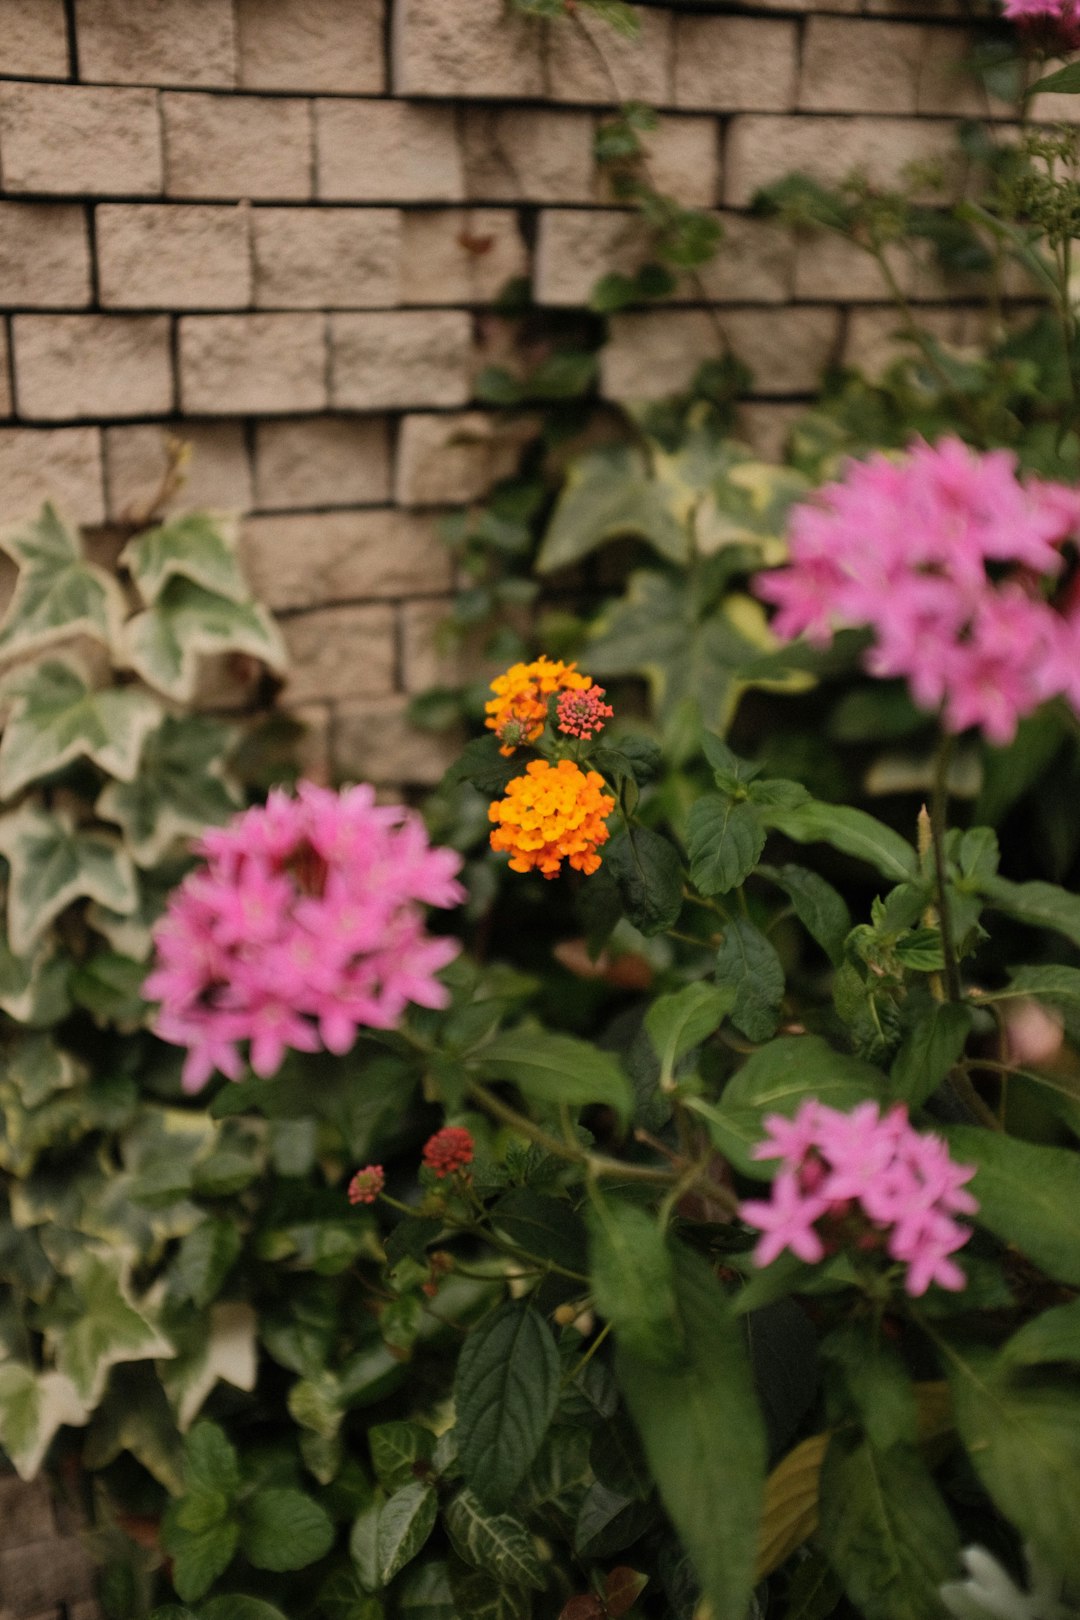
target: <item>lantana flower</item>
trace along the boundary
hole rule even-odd
[[[810,1264],[845,1245],[863,1251],[881,1250],[906,1266],[905,1289],[913,1296],[922,1295],[933,1281],[946,1290],[959,1291],[966,1286],[966,1276],[951,1256],[969,1240],[972,1231],[953,1217],[976,1212],[979,1203],[965,1187],[976,1168],[954,1162],[942,1138],[913,1129],[903,1104],[882,1115],[877,1103],[867,1100],[846,1114],[808,1098],[791,1118],[775,1114],[765,1117],[766,1137],[751,1151],[754,1159],[782,1161],[768,1200],[749,1200],[740,1205],[740,1218],[763,1233],[753,1253],[757,1264],[767,1266],[786,1249]]]
[[[437,1179],[442,1179],[464,1168],[473,1161],[475,1149],[473,1138],[468,1128],[449,1126],[441,1129],[428,1139],[422,1151],[422,1163],[433,1171]]]
[[[615,808],[615,799],[605,792],[605,781],[596,771],[584,771],[568,758],[554,765],[542,759],[530,762],[524,774],[508,782],[505,798],[491,803],[488,818],[497,824],[490,836],[491,848],[511,854],[510,869],[523,873],[536,869],[549,879],[558,875],[564,858],[575,869],[591,875],[602,864],[598,850],[610,837],[605,819]]]
[[[435,975],[459,953],[457,941],[428,935],[423,908],[457,906],[466,896],[456,877],[462,858],[452,850],[431,847],[419,815],[401,806],[377,806],[373,788],[361,785],[339,793],[303,782],[294,797],[275,789],[266,803],[205,834],[196,848],[206,863],[183,880],[154,931],[158,963],[143,986],[145,996],[161,1003],[155,1027],[161,1038],[188,1047],[182,1082],[187,1091],[198,1091],[216,1070],[235,1080],[243,1072],[240,1043],[248,1042],[250,1067],[264,1078],[276,1072],[287,1050],[346,1052],[362,1027],[392,1029],[410,1004],[445,1007],[450,995]]]
[[[556,727],[561,733],[585,741],[591,741],[604,727],[605,723],[613,717],[613,708],[603,701],[606,689],[591,684],[579,690],[569,690],[561,693],[556,706]]]
[[[500,752],[509,758],[518,746],[536,741],[542,735],[547,713],[548,699],[556,692],[588,689],[592,685],[591,678],[578,672],[575,664],[549,659],[543,655],[529,663],[517,663],[490,684],[495,697],[485,704],[486,713],[485,726],[496,733],[501,743]]]
[[[1073,597],[1058,603],[1049,600],[1064,564],[1063,545],[1080,534],[1080,492],[1039,478],[1019,479],[1011,451],[975,452],[954,437],[932,446],[918,440],[903,459],[878,454],[848,465],[844,475],[792,509],[789,565],[758,576],[754,589],[778,608],[772,627],[784,639],[802,635],[821,647],[841,626],[870,626],[875,634],[866,665],[876,677],[906,677],[915,703],[941,712],[945,727],[954,732],[978,726],[993,744],[1006,744],[1013,738],[1018,721],[1051,697],[1063,694],[1080,713],[1080,606]]]

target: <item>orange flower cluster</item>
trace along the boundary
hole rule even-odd
[[[491,683],[491,690],[497,695],[485,705],[486,713],[485,726],[496,733],[502,745],[499,751],[508,758],[517,746],[537,740],[543,731],[549,696],[558,691],[588,689],[592,684],[590,678],[577,672],[575,664],[549,659],[543,655],[530,663],[517,663]]]
[[[508,782],[505,798],[491,803],[488,817],[498,824],[489,836],[492,849],[511,853],[510,869],[524,873],[538,868],[548,880],[559,874],[563,858],[574,868],[590,875],[602,864],[597,850],[610,836],[604,820],[615,807],[615,799],[603,792],[604,780],[596,771],[583,772],[574,762],[562,758],[555,767],[545,760],[530,761],[525,774]]]

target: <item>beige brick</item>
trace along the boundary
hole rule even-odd
[[[292,514],[249,518],[242,527],[242,553],[248,574],[259,597],[278,612],[326,604],[449,590],[451,582],[451,556],[438,537],[434,520],[386,508],[370,510]]]
[[[1037,95],[1032,98],[1028,107],[1029,115],[1033,121],[1040,123],[1080,124],[1080,99],[1074,94],[1049,93]],[[995,101],[992,105],[995,109],[1000,109],[1003,104]]]
[[[257,89],[377,94],[385,89],[383,37],[384,0],[290,0],[237,0],[241,85]]]
[[[956,166],[955,125],[949,121],[829,117],[772,118],[747,114],[733,119],[726,135],[724,175],[725,202],[736,207],[748,205],[758,189],[796,169],[826,183],[836,183],[859,170],[873,186],[885,189],[897,185],[907,165],[940,163],[947,174]]]
[[[278,509],[362,505],[390,500],[390,439],[388,423],[382,418],[328,417],[260,422],[256,426],[255,457],[256,503],[259,508]]]
[[[154,0],[154,4],[132,4],[130,0],[76,0],[76,22],[80,78],[84,80],[157,85],[201,85],[232,88],[237,83],[236,48],[232,0]]]
[[[0,202],[0,307],[80,307],[90,303],[91,292],[89,243],[84,210],[74,205]]]
[[[67,78],[69,73],[68,45],[63,0],[0,0],[0,74],[28,78]]]
[[[721,350],[721,330],[736,355],[754,371],[753,392],[765,395],[797,394],[816,390],[825,367],[832,358],[837,341],[838,315],[830,309],[725,310],[717,326],[705,311],[628,313],[613,317],[610,341],[601,359],[604,394],[615,399],[658,398],[686,387],[700,364]]]
[[[352,780],[367,780],[377,784],[428,786],[436,784],[461,751],[461,737],[421,732],[409,724],[408,716],[409,699],[395,696],[382,701],[341,704],[336,713],[333,733],[335,766],[338,774]]]
[[[433,687],[450,687],[468,683],[487,683],[506,668],[506,659],[494,660],[484,657],[482,650],[486,635],[482,632],[463,641],[449,632],[447,623],[453,610],[453,598],[408,601],[401,605],[402,663],[405,690],[411,694],[421,693]]]
[[[101,524],[105,517],[100,428],[94,427],[43,430],[19,427],[0,428],[0,522],[17,521],[36,513],[45,500],[53,500],[70,520],[88,525]]]
[[[818,16],[809,18],[804,39],[798,101],[800,107],[814,111],[845,111],[899,114],[916,112],[918,83],[923,56],[925,31],[921,26],[884,21]]]
[[[318,196],[329,201],[399,202],[459,201],[465,197],[464,177],[454,109],[448,107],[383,100],[360,101],[322,100],[315,102]]]
[[[426,304],[472,305],[496,302],[510,280],[528,276],[529,256],[515,211],[507,209],[471,209],[467,210],[413,210],[404,214],[401,301],[407,305]]]
[[[146,205],[109,204],[96,208],[95,221],[101,304],[114,308],[242,308],[251,303],[252,283],[248,209],[236,206],[150,204]]]
[[[654,106],[671,105],[674,50],[674,26],[671,14],[665,10],[637,9],[642,29],[635,40],[618,35],[605,21],[580,8],[571,23],[559,19],[549,28],[546,55],[548,93],[553,100],[607,105],[629,101],[641,101]]]
[[[326,350],[325,317],[315,313],[184,316],[179,322],[180,394],[184,412],[211,415],[280,414],[326,407]]]
[[[588,202],[594,198],[593,118],[586,113],[540,108],[468,108],[464,112],[465,179],[469,198],[489,202]]]
[[[0,83],[0,170],[6,191],[64,194],[154,195],[162,188],[161,146],[156,94],[151,90]]]
[[[165,414],[172,409],[173,397],[169,319],[164,316],[123,317],[92,314],[69,315],[25,315],[14,317],[13,328],[18,414],[34,420],[61,420]]]
[[[711,111],[746,110],[787,110],[794,105],[797,47],[796,25],[790,21],[732,16],[696,16],[681,14],[676,19],[675,102],[679,107],[707,109]]]
[[[290,671],[285,696],[293,704],[375,697],[393,692],[396,662],[396,614],[392,605],[347,606],[325,607],[287,619],[281,626],[288,650]]]
[[[395,94],[442,97],[540,96],[545,90],[542,56],[543,31],[538,22],[512,11],[503,0],[458,0],[452,5],[423,0],[396,0],[393,8],[392,83]]]
[[[968,11],[968,0],[863,0],[862,9],[869,15],[895,16],[928,16],[936,19],[958,17]],[[837,5],[835,9],[839,10],[847,8]]]
[[[770,461],[783,461],[791,433],[796,424],[806,413],[807,407],[800,404],[745,402],[739,406],[736,436],[761,458]]]
[[[464,403],[469,393],[470,323],[468,316],[460,311],[395,311],[331,315],[332,399],[335,406],[370,410],[419,405],[456,405]]]
[[[918,78],[916,104],[918,113],[950,116],[985,117],[1015,116],[1015,109],[1007,103],[988,96],[973,68],[978,35],[967,29],[924,27],[923,49]]]
[[[13,403],[11,393],[7,326],[5,321],[0,320],[0,417],[7,417],[11,416]]]
[[[112,426],[104,431],[109,518],[118,519],[143,512],[159,491],[168,463],[167,445],[170,438],[179,439],[190,447],[190,458],[185,468],[183,483],[164,508],[168,513],[192,508],[245,513],[253,504],[251,473],[242,424],[233,421],[203,422],[186,421],[167,431],[156,425]]]
[[[798,232],[795,272],[795,295],[797,299],[878,302],[889,295],[886,280],[875,258],[848,238],[825,231]],[[897,245],[886,249],[888,261],[902,291],[911,297],[916,294],[920,278],[920,263],[911,251]]]
[[[791,234],[770,221],[725,211],[720,215],[724,234],[712,260],[701,266],[694,276],[682,278],[688,296],[704,295],[715,302],[766,303],[783,303],[791,298],[794,274],[795,247]]]
[[[196,93],[166,93],[163,98],[165,129],[167,188],[170,195],[214,199],[306,200],[312,193],[312,141],[310,108],[306,102],[278,97],[220,96]]]
[[[718,123],[714,118],[693,116],[669,116],[661,119],[656,129],[644,137],[648,177],[655,189],[689,207],[713,207],[720,201],[720,140]]]
[[[258,306],[281,308],[386,308],[399,302],[401,251],[401,214],[397,209],[325,208],[261,208],[253,211],[255,267],[255,301]]]
[[[850,313],[843,355],[844,364],[860,369],[872,378],[878,378],[897,358],[917,356],[918,351],[909,339],[905,339],[903,318],[894,305],[886,308],[857,309]],[[955,308],[924,308],[919,310],[919,325],[940,342],[952,348],[975,350],[983,344],[988,334],[990,319],[987,309]]]
[[[327,786],[334,786],[332,763],[332,704],[291,705],[290,716],[304,728],[295,746],[298,768],[303,779]]]
[[[395,501],[408,508],[463,504],[479,498],[498,480],[511,476],[517,468],[524,442],[535,432],[535,423],[480,412],[407,415],[402,420],[397,446]]]
[[[96,1583],[96,1570],[81,1537],[55,1536],[46,1540],[0,1549],[0,1589],[16,1614],[37,1618],[49,1612],[58,1604],[92,1598]]]

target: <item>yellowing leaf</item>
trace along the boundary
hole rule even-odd
[[[818,1506],[821,1470],[830,1439],[829,1431],[808,1438],[792,1450],[768,1476],[765,1488],[755,1580],[759,1581],[776,1569],[815,1532],[818,1522]]]

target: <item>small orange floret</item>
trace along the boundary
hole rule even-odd
[[[591,686],[591,679],[577,672],[576,665],[542,656],[530,663],[517,663],[490,684],[495,697],[486,704],[485,726],[495,732],[503,745],[499,751],[508,758],[519,744],[533,742],[540,737],[545,723],[548,699],[555,691],[584,690]]]
[[[508,782],[505,798],[491,803],[488,818],[497,824],[490,836],[491,848],[511,854],[510,869],[524,873],[536,868],[548,879],[558,876],[564,858],[573,868],[590,875],[602,864],[597,850],[610,836],[604,819],[615,809],[615,799],[604,792],[603,778],[595,771],[583,772],[574,762],[562,758],[555,767],[545,760],[530,761],[525,774]]]

